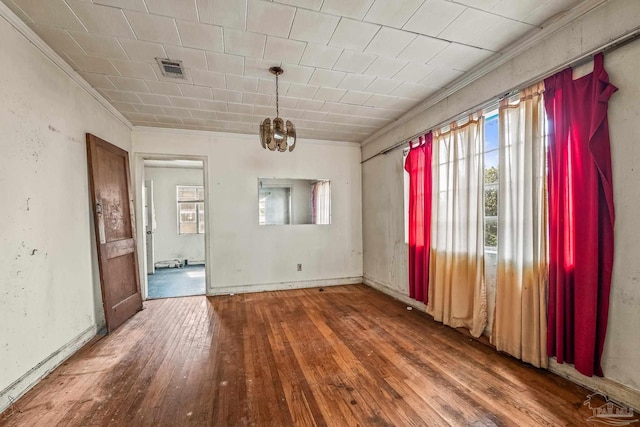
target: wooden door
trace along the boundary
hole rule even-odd
[[[99,266],[102,295],[107,328],[110,333],[142,308],[137,259],[133,202],[131,196],[129,161],[127,152],[91,134],[87,134],[87,143],[88,163]]]

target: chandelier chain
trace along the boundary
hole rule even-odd
[[[279,90],[278,79],[278,75],[276,72],[275,76],[276,80],[276,117],[279,117]]]

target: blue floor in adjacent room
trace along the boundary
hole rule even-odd
[[[192,265],[181,268],[166,268],[156,269],[154,275],[148,275],[148,299],[176,297],[198,295],[205,295],[205,269],[204,265]]]

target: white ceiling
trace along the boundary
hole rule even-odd
[[[247,133],[256,133],[261,119],[275,116],[275,80],[267,68],[279,64],[286,70],[280,78],[280,116],[295,123],[299,137],[359,142],[467,72],[521,38],[540,30],[543,22],[579,4],[581,0],[122,0],[2,0],[50,46],[135,125]],[[156,57],[182,60],[186,70],[186,80],[163,77],[156,62]]]

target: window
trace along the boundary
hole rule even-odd
[[[203,186],[177,186],[177,200],[178,222],[178,234],[205,234],[204,190]]]
[[[485,230],[484,237],[485,248],[491,251],[497,250],[498,238],[498,189],[499,165],[499,148],[498,135],[499,131],[498,122],[498,112],[495,111],[485,116],[485,124],[484,128],[485,136],[484,159],[484,224]]]

